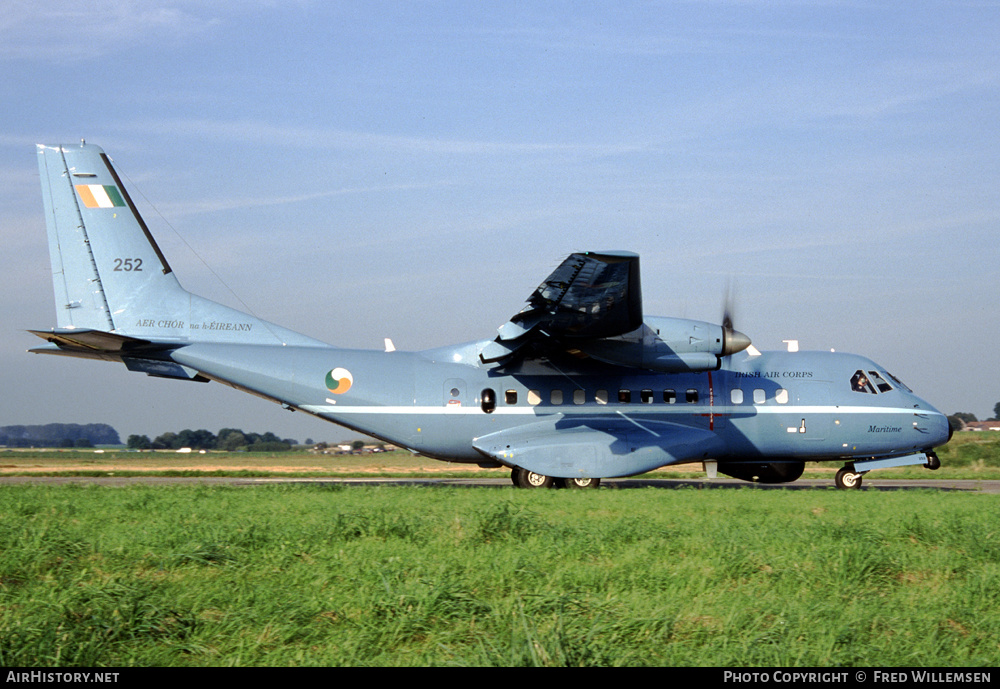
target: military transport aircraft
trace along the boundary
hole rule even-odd
[[[192,381],[218,381],[435,459],[510,468],[513,482],[523,487],[594,487],[604,478],[634,475],[668,465],[701,462],[710,478],[720,473],[748,481],[783,484],[800,478],[806,461],[843,460],[835,480],[839,488],[861,487],[862,475],[873,469],[918,464],[934,469],[941,464],[932,449],[949,441],[949,421],[881,366],[862,356],[825,352],[758,352],[727,316],[722,324],[643,315],[638,255],[625,252],[572,253],[530,296],[525,307],[499,328],[495,338],[419,352],[353,350],[335,347],[183,290],[107,157],[98,146],[83,144],[37,146],[57,310],[57,328],[33,333],[50,343],[30,351],[120,362],[133,372]]]

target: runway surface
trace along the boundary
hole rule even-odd
[[[33,484],[87,484],[113,486],[140,485],[195,485],[199,484],[241,486],[251,487],[263,485],[284,484],[355,485],[453,487],[485,487],[514,489],[509,479],[483,478],[292,478],[182,477],[143,476],[131,477],[68,477],[2,476],[0,485]],[[802,479],[789,484],[755,484],[733,479],[626,479],[603,479],[599,490],[654,488],[666,490],[683,488],[708,490],[721,489],[777,490],[835,490],[832,479]],[[901,480],[866,478],[860,490],[891,491],[924,489],[995,494],[1000,493],[1000,480]]]

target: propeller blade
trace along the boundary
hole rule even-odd
[[[727,280],[724,297],[723,310],[723,319],[722,323],[725,328],[730,329],[733,327],[733,320],[734,304],[733,289],[731,281]]]
[[[752,343],[751,339],[746,335],[734,329],[734,304],[735,300],[731,282],[727,281],[724,299],[722,324],[723,330],[723,344],[722,355],[727,356],[747,349]]]

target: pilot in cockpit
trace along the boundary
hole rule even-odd
[[[862,371],[858,371],[851,379],[852,390],[865,393],[873,391],[866,376]]]

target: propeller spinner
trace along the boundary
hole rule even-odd
[[[733,301],[731,288],[727,285],[723,314],[723,319],[722,323],[723,331],[723,343],[722,356],[726,356],[734,354],[747,349],[752,343],[751,339],[743,333],[738,331],[733,328]]]

